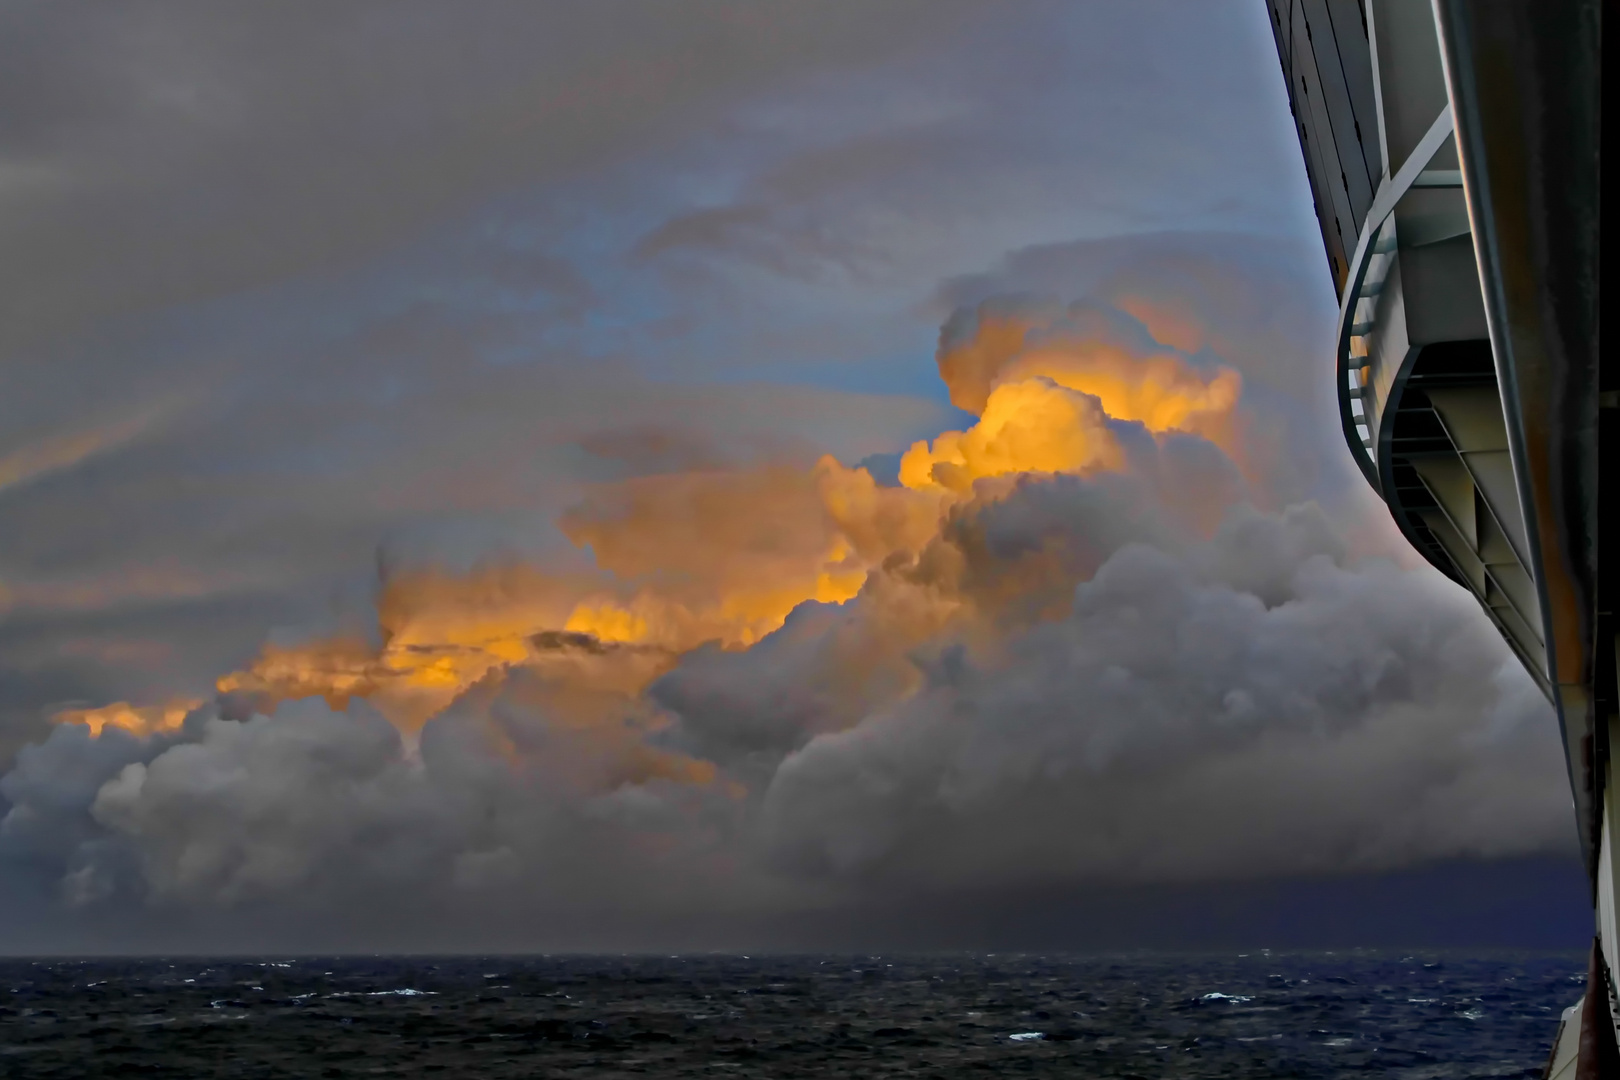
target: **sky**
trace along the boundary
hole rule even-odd
[[[0,948],[9,952],[1177,946],[1237,944],[1580,944],[1589,919],[1555,720],[1474,604],[1406,547],[1340,445],[1328,371],[1335,301],[1263,5],[1243,2],[653,2],[58,5],[20,0],[0,7],[0,249],[0,759]]]

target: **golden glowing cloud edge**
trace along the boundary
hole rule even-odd
[[[52,721],[62,724],[82,724],[88,727],[92,736],[98,737],[109,727],[142,737],[179,730],[188,714],[203,704],[201,699],[177,698],[161,704],[138,706],[124,700],[95,708],[64,709],[53,714]]]

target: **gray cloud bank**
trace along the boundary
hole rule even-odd
[[[690,939],[691,927],[727,914],[752,926],[913,903],[925,910],[964,895],[1400,869],[1434,860],[1526,856],[1565,850],[1570,812],[1548,708],[1463,595],[1427,571],[1347,561],[1328,521],[1310,504],[1266,514],[1236,501],[1213,537],[1191,536],[1164,486],[1132,476],[1026,478],[966,506],[918,559],[886,566],[846,605],[803,604],[783,628],[745,652],[699,648],[638,697],[609,700],[590,717],[540,668],[514,666],[488,678],[426,727],[416,748],[361,702],[340,713],[315,700],[287,704],[270,716],[205,705],[177,732],[145,739],[68,724],[22,752],[0,789],[12,805],[0,828],[7,873],[48,890],[66,920],[124,923],[134,939],[168,918],[235,921],[308,916],[321,930],[270,935],[284,945],[313,944],[347,921],[361,941],[406,938],[463,946],[542,947]],[[1191,438],[1156,449],[1159,469],[1208,470],[1215,455]],[[975,618],[919,623],[916,611],[947,596],[975,601]],[[1049,617],[1053,581],[1072,583],[1072,609]]]

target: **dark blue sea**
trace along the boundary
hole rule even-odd
[[[1578,954],[1349,951],[1229,954],[795,956],[49,959],[0,961],[0,1075],[7,1078],[236,1077],[838,1077],[1531,1077],[1540,1075],[1562,1009],[1581,996],[1586,959]]]

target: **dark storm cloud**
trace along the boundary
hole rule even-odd
[[[1317,374],[1332,307],[1313,234],[1262,12],[1235,19],[1218,6],[693,3],[10,6],[0,13],[0,99],[13,104],[0,146],[0,506],[0,919],[3,948],[581,948],[994,941],[988,897],[1049,927],[1078,896],[1184,887],[1560,852],[1569,844],[1567,797],[1548,711],[1464,595],[1431,574],[1366,557],[1395,549],[1348,495]],[[1024,316],[1077,302],[1106,313],[1131,353],[1241,372],[1252,425],[1242,465],[1210,441],[1114,423],[1129,475],[1000,480],[953,511],[923,552],[883,561],[845,605],[806,603],[753,648],[624,646],[549,624],[523,638],[534,659],[493,669],[418,733],[403,734],[364,701],[213,699],[213,684],[261,645],[348,631],[368,649],[387,631],[371,608],[395,566],[464,569],[491,555],[567,573],[590,563],[555,527],[561,509],[627,482],[718,484],[760,462],[802,470],[824,450],[846,461],[894,452],[949,425],[929,354],[941,323],[963,325],[985,301]],[[663,577],[734,561],[723,538],[792,550],[759,485],[748,529],[691,529],[674,517],[635,550],[655,556],[690,533],[702,549]],[[57,707],[202,698],[182,727],[146,736],[46,722]],[[643,693],[622,691],[614,664],[663,672]]]
[[[178,732],[145,740],[66,725],[25,753],[0,786],[13,807],[0,829],[7,861],[40,876],[81,919],[124,918],[135,936],[171,912],[236,913],[245,929],[264,911],[373,911],[371,934],[552,948],[565,941],[633,942],[656,924],[678,939],[723,910],[761,927],[805,913],[947,906],[992,888],[1011,896],[1095,884],[1150,884],[1396,869],[1433,860],[1535,855],[1568,847],[1568,801],[1547,706],[1465,597],[1427,572],[1346,563],[1330,525],[1310,506],[1267,515],[1237,505],[1214,538],[1195,540],[1147,485],[1054,478],[970,509],[914,566],[889,569],[845,607],[809,605],[753,651],[691,653],[651,691],[676,725],[647,727],[628,704],[622,721],[582,723],[576,701],[539,671],[513,670],[472,693],[426,729],[417,752],[363,703],[341,714],[313,701],[237,722],[202,709]],[[1056,621],[1023,615],[1005,579],[1032,561],[1047,567],[1039,580],[1075,580],[1072,612]],[[1000,619],[932,632],[913,623],[917,591],[962,588]],[[920,672],[921,686],[905,693],[905,670]]]

